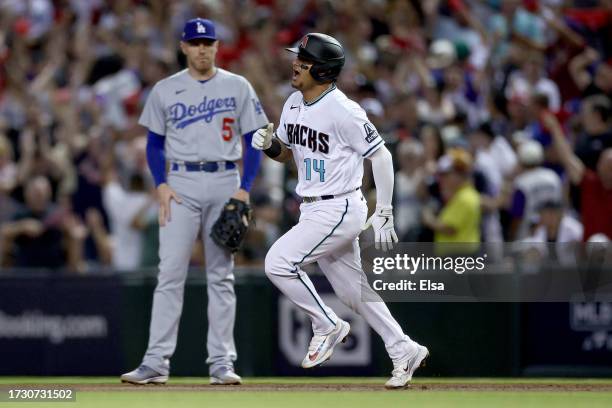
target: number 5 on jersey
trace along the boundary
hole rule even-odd
[[[325,182],[325,170],[324,161],[322,158],[321,160],[306,158],[304,161],[306,169],[306,180],[311,180],[312,176],[312,171],[319,172],[319,178],[320,182]]]
[[[232,127],[230,126],[236,121],[232,118],[226,118],[228,117],[224,118],[223,117],[222,132],[222,137],[224,141],[229,141],[232,139],[233,135]]]

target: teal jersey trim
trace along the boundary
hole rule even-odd
[[[300,281],[305,287],[311,295],[315,300],[320,308],[323,312],[329,321],[335,326],[336,326],[336,322],[334,322],[326,312],[322,305],[319,302],[317,298],[305,282],[304,282],[299,274],[297,274]]]
[[[307,101],[303,100],[304,105],[307,106],[311,106],[313,105],[322,99],[323,97],[337,88],[334,82],[330,87],[329,87],[322,93],[316,98],[313,101],[309,102],[305,102]]]
[[[319,302],[317,298],[314,294],[302,279],[300,275],[297,273],[298,269],[299,265],[309,256],[328,238],[332,235],[337,228],[343,221],[344,218],[348,211],[348,199],[345,199],[346,204],[344,212],[340,220],[334,227],[329,234],[328,234],[314,247],[298,262],[293,264],[295,268],[292,272],[296,273],[298,277],[302,283],[313,297],[325,315],[331,323],[335,326],[336,324],[327,314],[324,308]]]

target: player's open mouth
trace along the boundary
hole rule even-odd
[[[299,76],[300,72],[299,71],[294,69],[293,71],[293,75],[292,78],[295,79]]]

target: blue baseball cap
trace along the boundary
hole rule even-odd
[[[203,38],[205,39],[216,40],[216,36],[214,23],[210,20],[201,18],[197,18],[186,21],[185,25],[183,30],[181,39],[184,41],[190,41],[194,39]]]

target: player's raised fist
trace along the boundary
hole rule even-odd
[[[259,129],[254,133],[251,144],[254,149],[261,150],[265,150],[270,148],[272,139],[273,133],[274,124],[269,122],[267,126]]]

